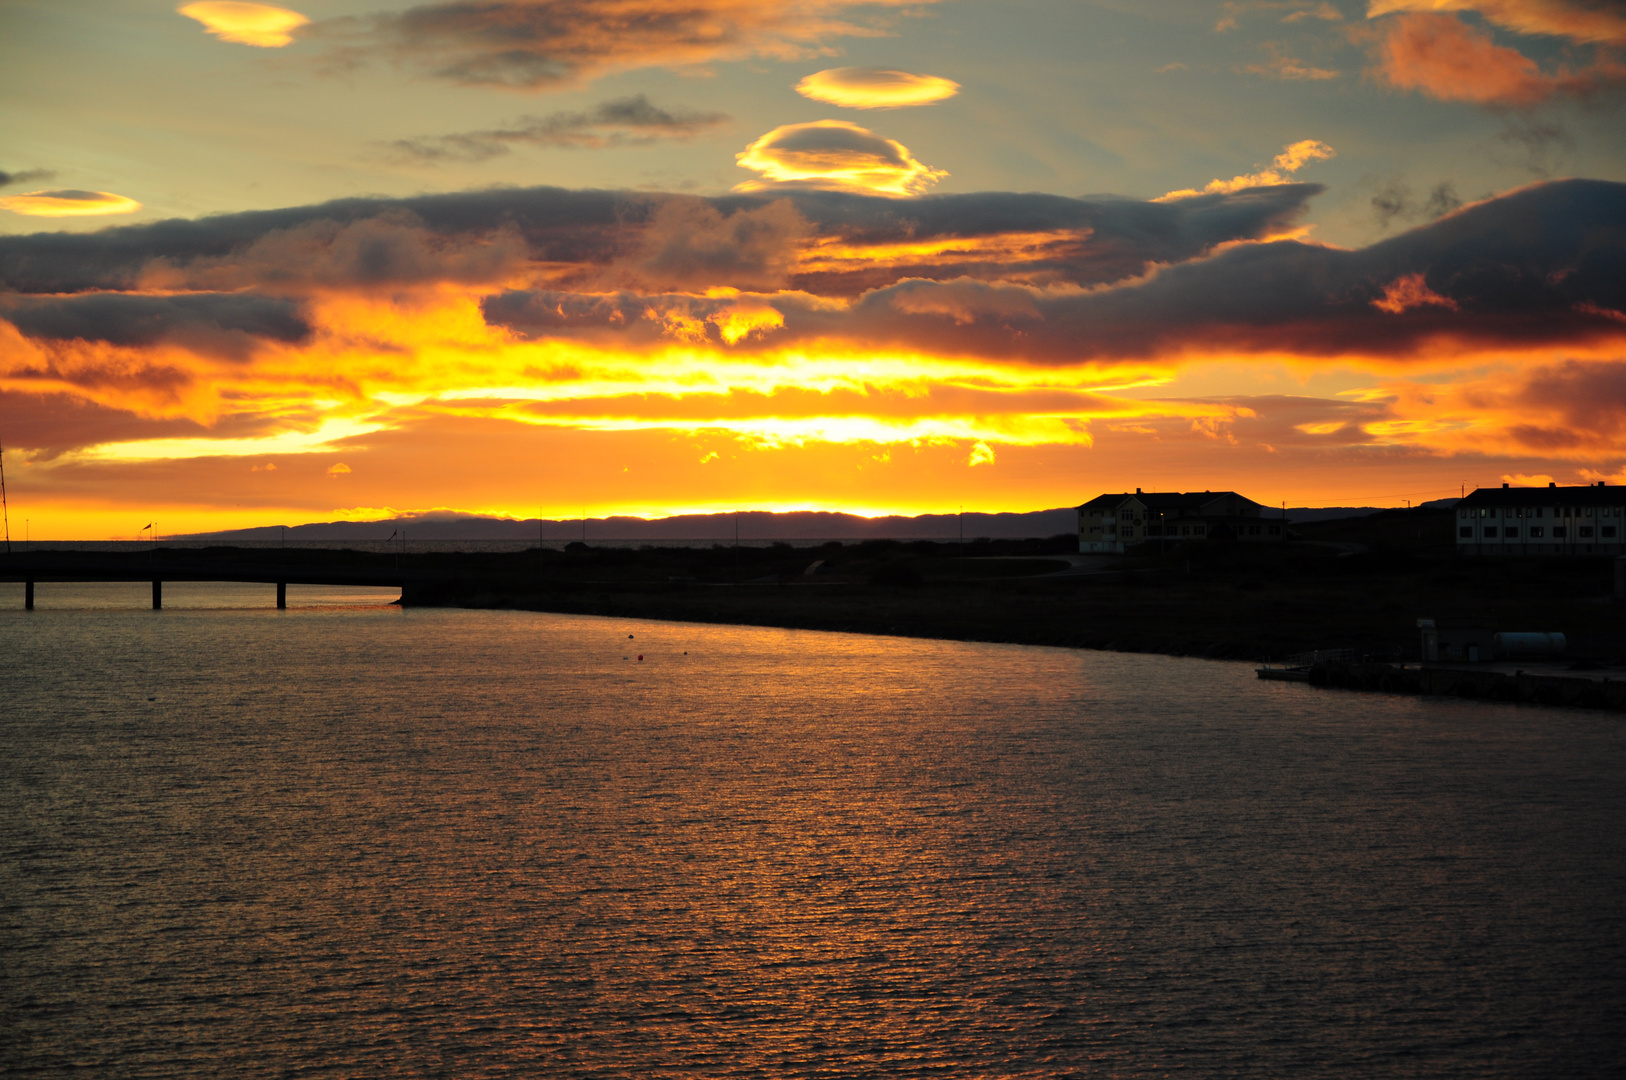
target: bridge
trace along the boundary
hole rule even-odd
[[[209,548],[201,551],[160,550],[150,553],[93,553],[77,551],[55,551],[0,557],[0,582],[24,583],[24,609],[34,610],[36,583],[151,582],[153,610],[162,609],[164,582],[216,582],[275,585],[277,609],[285,609],[288,584],[403,588],[410,579],[441,576],[432,572],[407,573],[391,563],[392,557],[344,551],[254,552],[237,549],[226,552]]]

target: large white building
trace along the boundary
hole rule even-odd
[[[1545,488],[1509,487],[1477,489],[1456,504],[1456,542],[1459,555],[1555,555],[1626,554],[1626,539],[1621,532],[1626,525],[1626,488],[1611,488],[1600,485],[1563,488],[1552,483]]]
[[[1133,493],[1108,493],[1096,497],[1078,508],[1079,547],[1080,553],[1123,553],[1129,546],[1150,542],[1187,542],[1196,540],[1281,541],[1286,538],[1283,520],[1262,518],[1265,507],[1234,492],[1143,492],[1139,488]]]

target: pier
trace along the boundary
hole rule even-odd
[[[164,582],[217,582],[274,586],[276,608],[287,609],[287,588],[290,584],[403,588],[414,576],[388,564],[389,558],[346,552],[322,552],[314,560],[307,551],[290,560],[284,552],[162,550],[150,553],[93,553],[54,551],[0,559],[0,582],[24,584],[24,609],[34,610],[37,585],[50,583],[151,582],[151,608],[162,610]]]

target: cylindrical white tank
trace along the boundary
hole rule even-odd
[[[1530,632],[1506,632],[1494,634],[1493,645],[1496,652],[1502,655],[1514,654],[1543,655],[1562,653],[1566,647],[1566,639],[1564,633],[1550,632],[1546,633]]]

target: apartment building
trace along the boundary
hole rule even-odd
[[[1610,488],[1601,483],[1589,486],[1510,487],[1477,489],[1456,504],[1456,550],[1463,555],[1506,556],[1626,554],[1622,529],[1626,524],[1626,488]]]

